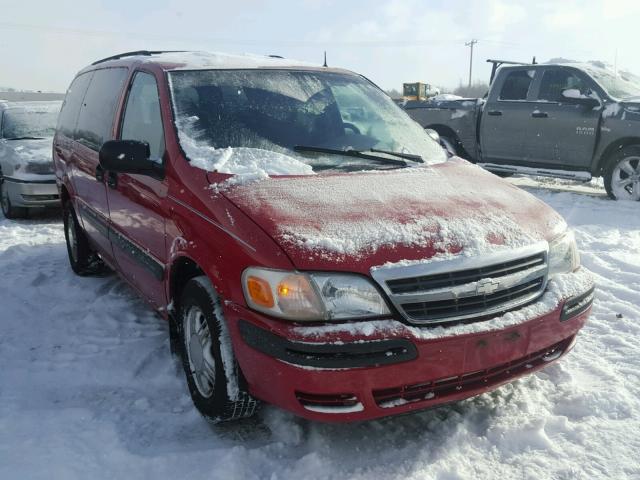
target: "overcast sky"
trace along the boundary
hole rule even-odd
[[[473,79],[486,80],[489,74],[486,58],[499,58],[529,61],[534,54],[541,62],[555,56],[583,60],[597,59],[614,63],[617,54],[618,66],[640,73],[640,58],[635,37],[640,17],[640,0],[547,1],[515,0],[409,0],[369,1],[307,0],[268,2],[255,0],[105,0],[0,0],[0,86],[28,89],[64,91],[77,71],[94,60],[120,52],[141,49],[186,49],[273,54],[321,63],[323,51],[327,50],[329,65],[347,68],[364,74],[384,88],[400,89],[403,82],[420,81],[452,87],[468,80],[469,49],[463,44],[473,38],[477,39]]]

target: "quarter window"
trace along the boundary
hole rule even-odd
[[[501,90],[499,100],[526,100],[530,86],[532,82],[534,74],[534,70],[516,70],[508,73]]]
[[[545,71],[542,78],[538,99],[553,102],[560,102],[563,100],[562,91],[566,89],[574,89],[578,90],[582,93],[586,93],[589,89],[583,80],[571,71],[563,69],[551,69]]]
[[[79,111],[87,89],[92,77],[93,72],[89,72],[80,75],[75,78],[71,84],[66,94],[58,119],[57,130],[63,134],[71,138],[73,137]]]
[[[81,107],[75,135],[77,141],[94,150],[98,151],[104,142],[112,138],[113,119],[119,98],[127,73],[127,68],[110,68],[95,71]]]
[[[135,76],[128,99],[122,126],[121,139],[126,140],[135,140],[147,142],[150,148],[151,158],[160,161],[164,153],[165,147],[160,105],[156,80],[153,75],[142,72],[138,72]]]

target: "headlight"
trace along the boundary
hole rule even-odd
[[[53,162],[27,162],[25,165],[24,163],[15,165],[14,170],[16,172],[20,172],[32,174],[40,174],[38,175],[53,174],[54,170]]]
[[[364,318],[389,314],[390,312],[384,300],[371,282],[364,277],[348,274],[304,273],[258,268],[248,268],[243,274],[242,280],[245,299],[251,308],[274,316],[291,320],[308,321],[337,320],[351,318]]]
[[[559,237],[549,243],[549,277],[559,274],[572,272],[580,266],[580,260],[575,239],[573,232],[569,230]]]

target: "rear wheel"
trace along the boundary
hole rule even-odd
[[[622,148],[610,157],[604,172],[604,181],[606,190],[609,197],[615,200],[623,200],[640,201],[640,145],[632,145]]]
[[[14,207],[11,203],[5,181],[0,180],[0,202],[3,214],[7,219],[11,219],[24,218],[27,216],[27,208],[21,207]]]
[[[454,156],[458,155],[457,149],[456,144],[457,146],[457,142],[455,140],[445,136],[440,135],[440,143],[441,145],[446,151],[450,156]]]
[[[245,391],[244,383],[234,356],[226,324],[222,316],[219,298],[206,276],[198,276],[188,281],[182,293],[177,317],[178,321],[182,361],[190,393],[195,406],[203,416],[213,423],[238,419],[250,416],[255,412],[258,402]]]
[[[86,234],[79,224],[76,214],[70,201],[64,204],[63,213],[64,229],[68,255],[70,264],[72,269],[77,275],[84,276],[100,273],[105,267],[98,255],[93,251],[88,241]]]

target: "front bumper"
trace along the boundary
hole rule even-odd
[[[492,390],[523,375],[539,370],[567,353],[574,345],[576,336],[587,320],[593,299],[592,288],[588,288],[557,303],[551,310],[504,328],[489,331],[429,337],[420,333],[423,329],[408,328],[398,329],[380,328],[378,333],[365,332],[357,327],[340,331],[328,329],[325,334],[304,337],[304,328],[273,320],[237,305],[226,305],[225,314],[233,334],[235,353],[253,396],[309,419],[324,421],[346,422],[371,419],[414,411],[464,399]],[[388,326],[389,322],[382,320],[379,324]]]
[[[6,177],[1,180],[5,183],[11,204],[16,207],[57,207],[60,205],[59,194],[55,180],[30,181],[26,180],[20,180]]]

